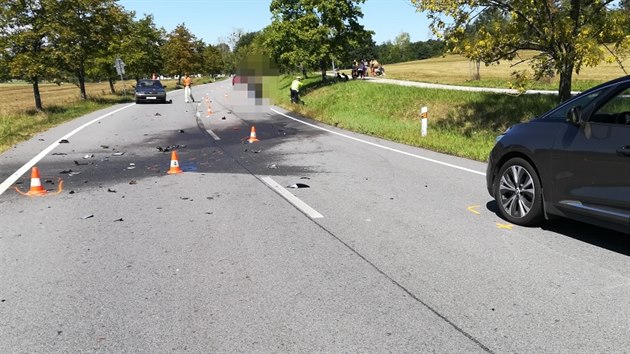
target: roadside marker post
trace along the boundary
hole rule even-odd
[[[423,137],[427,136],[428,122],[428,107],[424,106],[422,106],[420,111],[421,125],[421,136]]]

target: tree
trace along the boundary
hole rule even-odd
[[[256,36],[261,32],[249,32],[241,35],[238,40],[235,44],[233,49],[234,53],[239,51],[239,49],[247,47],[252,45]]]
[[[164,59],[164,68],[167,73],[173,75],[178,75],[181,81],[182,75],[186,73],[197,73],[202,71],[201,64],[203,61],[203,53],[205,49],[204,43],[197,39],[182,23],[175,28],[172,32],[167,35],[166,41],[162,48],[162,55]]]
[[[204,50],[203,57],[204,63],[203,67],[204,73],[211,76],[215,76],[225,71],[225,65],[221,51],[217,47],[212,45],[208,45]]]
[[[432,20],[431,29],[439,36],[444,36],[451,46],[462,53],[471,55],[475,51],[488,62],[497,62],[503,59],[513,59],[519,50],[534,50],[540,52],[530,61],[536,77],[540,77],[551,69],[560,76],[558,91],[561,102],[571,97],[571,83],[574,70],[577,74],[583,66],[595,66],[604,60],[614,60],[627,47],[623,44],[630,40],[627,36],[628,16],[615,16],[612,10],[614,0],[574,0],[556,1],[538,0],[524,1],[502,0],[410,0],[419,11],[426,11],[428,17]],[[485,11],[499,11],[500,18],[479,28],[476,42],[472,45],[464,40],[467,26]],[[610,56],[606,57],[607,49]]]
[[[234,58],[234,54],[231,52],[230,47],[227,43],[220,43],[216,45],[216,47],[221,55],[224,67],[224,71],[227,73],[232,73],[236,72],[236,64]]]
[[[127,23],[128,15],[123,8],[116,4],[116,0],[59,0],[50,2],[49,13],[55,15],[48,18],[48,25],[52,30],[53,34],[51,41],[54,48],[54,53],[62,68],[72,72],[77,78],[80,91],[81,99],[87,99],[85,85],[87,65],[106,52],[112,40],[120,35]]]
[[[0,63],[6,64],[0,74],[17,78],[21,78],[32,84],[36,110],[42,110],[43,106],[39,89],[39,83],[54,74],[54,70],[50,63],[52,59],[52,50],[49,42],[50,34],[47,24],[49,19],[49,10],[50,0],[24,0],[20,1],[5,2],[0,5],[0,47],[1,57]]]
[[[272,15],[272,22],[266,35],[266,44],[270,49],[276,62],[288,68],[307,67],[320,68],[322,75],[322,79],[326,80],[326,69],[333,60],[338,61],[344,53],[352,48],[359,47],[361,43],[371,38],[373,32],[365,30],[358,20],[364,15],[358,5],[366,0],[272,0],[270,7]]]
[[[395,39],[393,43],[396,49],[397,62],[402,62],[409,61],[415,59],[411,56],[411,45],[410,34],[406,32],[401,32]]]
[[[126,64],[125,70],[128,76],[137,79],[148,77],[154,73],[160,74],[164,67],[164,61],[161,49],[165,42],[166,33],[163,28],[157,28],[152,15],[145,15],[143,18],[131,24],[130,32],[122,38],[119,48],[116,53]]]
[[[94,80],[101,80],[106,79],[109,84],[111,93],[116,94],[114,83],[118,79],[119,75],[115,69],[114,64],[116,60],[120,55],[124,41],[130,38],[133,32],[132,28],[134,24],[133,19],[134,14],[131,12],[125,12],[121,18],[119,29],[110,40],[107,46],[103,46],[100,50],[98,54],[94,55],[90,60],[86,62],[86,76]],[[128,65],[126,62],[125,71],[128,72]]]

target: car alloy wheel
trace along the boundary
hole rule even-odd
[[[495,182],[495,197],[499,205],[499,209],[504,218],[513,223],[528,226],[538,224],[542,218],[542,200],[541,188],[538,176],[536,172],[528,162],[520,158],[515,158],[510,160],[502,166]]]

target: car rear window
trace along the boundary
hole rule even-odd
[[[160,81],[154,80],[146,80],[144,81],[139,81],[138,86],[141,87],[162,87]]]

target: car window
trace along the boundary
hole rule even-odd
[[[609,100],[594,113],[590,121],[611,124],[619,124],[630,125],[630,88],[627,88]]]
[[[148,81],[139,81],[138,86],[139,87],[162,87],[160,81],[146,80]]]
[[[549,114],[546,118],[551,119],[566,119],[569,110],[574,107],[580,106],[583,110],[589,106],[593,101],[597,99],[604,90],[598,90],[574,100],[570,101],[566,104],[561,106],[557,109]]]

